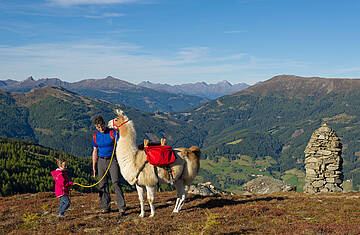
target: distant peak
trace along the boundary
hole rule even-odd
[[[225,80],[218,82],[218,84],[230,85],[231,86],[232,85],[229,81]]]
[[[284,74],[282,75],[278,75],[271,78],[270,80],[282,80],[286,79],[284,80],[291,79],[302,78],[304,77],[300,77],[295,75],[288,75]]]
[[[187,83],[190,85],[195,85],[193,84],[198,85],[202,85],[207,86],[209,85],[205,82],[198,82],[194,83]],[[186,84],[185,83],[185,85],[186,85]]]
[[[36,80],[32,77],[34,76],[30,76],[25,80],[28,81],[34,81]]]
[[[115,78],[111,76],[108,76],[104,79],[115,79]]]
[[[144,84],[155,84],[149,81],[143,81],[141,82],[137,85]]]

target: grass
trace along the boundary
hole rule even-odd
[[[237,144],[243,141],[243,139],[239,139],[228,143],[225,144],[227,145],[232,145]]]
[[[268,157],[262,159],[258,159],[254,161],[249,156],[242,155],[238,159],[230,161],[225,158],[219,158],[218,162],[209,159],[201,160],[201,168],[211,173],[215,177],[210,181],[217,187],[230,192],[239,193],[243,192],[241,185],[242,184],[251,180],[261,175],[267,176],[271,176],[269,172],[265,171],[265,168],[270,166],[274,162],[272,158],[268,156]]]
[[[242,187],[235,183],[240,181],[247,182],[254,178],[261,175],[275,177],[270,175],[265,169],[270,166],[276,162],[269,156],[261,159],[253,160],[249,156],[242,155],[238,159],[230,161],[225,158],[221,158],[216,162],[212,160],[201,160],[201,164],[202,168],[217,176],[213,181],[214,185],[223,189],[230,192],[239,193],[243,192]],[[281,174],[279,173],[273,172],[275,175],[286,183],[296,186],[298,192],[302,192],[305,181],[305,173],[301,171],[294,168],[285,172]],[[231,179],[230,183],[227,181]],[[350,188],[351,186],[347,187]]]
[[[111,214],[101,215],[97,213],[100,209],[98,194],[94,193],[87,194],[73,191],[71,197],[71,206],[65,214],[65,218],[61,219],[57,218],[57,212],[59,200],[51,193],[26,194],[7,197],[0,197],[0,234],[88,234],[192,234],[358,234],[360,230],[360,192],[309,195],[298,192],[288,192],[263,195],[232,195],[212,197],[203,197],[190,194],[180,213],[172,213],[177,192],[164,192],[158,193],[155,201],[156,213],[155,218],[139,218],[140,209],[136,192],[124,194],[128,208],[126,216],[119,218],[115,204],[111,204],[112,210]],[[148,207],[146,207],[146,217],[150,214]],[[113,202],[116,195],[111,195]],[[44,213],[45,209],[50,213]]]
[[[292,169],[287,171],[282,174],[281,179],[285,182],[289,184],[294,185],[297,187],[297,191],[300,192],[304,191],[303,190],[303,186],[305,185],[305,173],[299,170],[295,169]]]

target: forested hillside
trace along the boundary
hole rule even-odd
[[[121,105],[90,98],[85,98],[77,94],[70,92],[63,88],[52,86],[38,88],[26,93],[14,93],[0,92],[0,107],[3,112],[0,132],[0,136],[28,139],[40,144],[46,146],[56,149],[60,149],[68,153],[80,156],[90,156],[92,149],[92,135],[96,130],[92,122],[95,116],[102,115],[106,121],[116,117],[114,112],[116,108],[121,108],[134,121],[137,132],[138,142],[142,143],[144,138],[148,138],[152,141],[158,141],[164,137],[168,139],[168,143],[177,146],[185,146],[198,145],[199,141],[199,134],[196,128],[185,129],[182,121],[178,121],[174,118],[162,116],[160,113],[149,113]]]
[[[221,165],[230,160],[232,171],[227,170],[222,174],[217,174],[215,182],[228,189],[233,184],[240,185],[244,182],[243,177],[237,179],[230,176],[235,173],[249,175],[249,168],[253,170],[252,174],[269,174],[286,179],[295,184],[299,183],[294,177],[300,173],[293,174],[297,170],[304,171],[304,150],[314,130],[320,127],[322,122],[325,122],[335,130],[343,145],[344,171],[345,178],[353,181],[354,186],[358,190],[360,183],[360,144],[360,79],[334,79],[304,78],[292,76],[279,76],[235,94],[223,97],[202,106],[187,115],[182,120],[197,124],[199,129],[207,131],[207,135],[203,140],[202,144],[204,155],[208,163],[214,166]],[[203,169],[202,175],[213,175],[214,168]],[[250,162],[246,156],[250,156]],[[228,174],[229,178],[223,175]],[[290,169],[292,173],[288,175]]]
[[[50,172],[57,168],[55,158],[65,158],[68,162],[68,167],[67,171],[69,176],[72,181],[87,185],[95,183],[95,179],[91,176],[92,170],[90,158],[75,157],[66,153],[41,146],[25,140],[11,139],[0,137],[0,196],[7,196],[22,193],[27,193],[46,192],[54,190],[54,180],[51,175]],[[90,191],[95,189],[86,189],[75,186],[80,191]]]

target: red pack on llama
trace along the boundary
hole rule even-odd
[[[152,143],[152,144],[144,149],[147,155],[147,159],[149,163],[155,166],[166,166],[174,162],[175,160],[175,155],[173,150],[170,146],[157,144]]]

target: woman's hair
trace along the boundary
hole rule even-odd
[[[66,159],[62,158],[55,158],[56,162],[56,163],[59,168],[62,167],[63,162],[66,162]]]
[[[94,123],[97,127],[97,125],[105,125],[105,122],[103,118],[101,117],[103,116],[98,116],[94,119]]]

